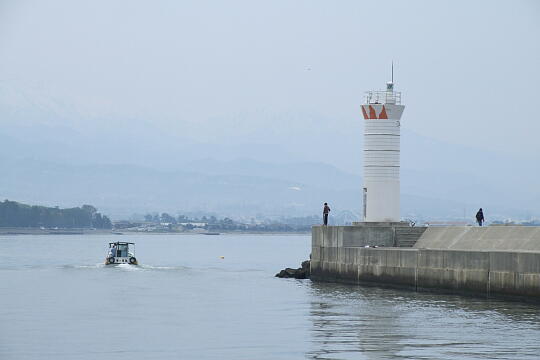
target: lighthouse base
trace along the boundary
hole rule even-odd
[[[366,222],[386,222],[390,223],[399,222],[400,218],[400,186],[398,170],[395,168],[390,168],[394,172],[393,176],[396,178],[384,180],[379,179],[375,180],[370,180],[367,175],[364,184],[364,213],[363,220]],[[376,171],[369,167],[370,170],[364,170],[365,174]],[[384,171],[379,168],[379,171]]]

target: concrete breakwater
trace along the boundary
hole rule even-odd
[[[491,296],[499,295],[527,297],[540,300],[540,227],[463,227],[413,228],[407,233],[404,225],[397,223],[384,225],[367,223],[346,227],[312,227],[312,242],[311,279],[315,281],[331,281],[353,283],[361,283],[365,282],[405,287],[416,290],[428,289],[455,292],[467,292]],[[409,247],[400,247],[400,233],[406,233]],[[385,246],[375,248],[365,246]]]

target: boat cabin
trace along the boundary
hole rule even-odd
[[[110,242],[107,257],[105,262],[107,265],[114,264],[126,264],[137,265],[138,263],[135,257],[135,243],[129,242],[119,242]]]

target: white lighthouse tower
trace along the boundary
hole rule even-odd
[[[362,107],[362,112],[365,120],[364,131],[364,180],[363,197],[364,205],[363,222],[400,222],[400,120],[405,106],[401,104],[401,93],[394,91],[393,79],[387,85],[385,91],[370,91],[366,93],[365,103]]]

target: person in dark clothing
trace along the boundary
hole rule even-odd
[[[484,221],[484,217],[482,208],[480,208],[478,212],[476,214],[476,219],[479,226],[482,226]]]
[[[330,210],[331,212],[330,208],[327,203],[324,203],[323,214],[323,222],[326,227],[328,224],[328,217]]]

